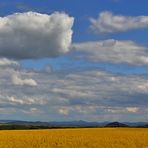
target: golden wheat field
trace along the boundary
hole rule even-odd
[[[79,129],[60,129],[38,130],[30,130],[0,131],[0,148],[148,148],[148,129],[137,128],[86,128],[82,129],[78,128]]]

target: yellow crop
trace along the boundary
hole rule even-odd
[[[95,128],[89,129],[87,128],[81,129],[77,128],[79,129],[60,129],[38,130],[32,130],[4,131],[0,131],[0,148],[148,148],[148,129],[137,128]]]

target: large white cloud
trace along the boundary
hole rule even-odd
[[[75,18],[71,17],[64,13],[56,12],[50,15],[37,13],[35,12],[27,12],[25,13],[15,13],[11,15],[3,17],[0,17],[0,56],[2,57],[18,59],[38,58],[51,57],[57,56],[59,55],[68,52],[71,43],[73,30],[71,29],[73,25],[74,19]]]
[[[91,26],[92,29],[97,33],[108,33],[121,32],[133,29],[143,28],[148,27],[148,16],[129,16],[115,15],[111,13],[113,12],[105,11],[99,14],[98,18],[90,18]]]
[[[129,40],[125,41],[120,41],[112,39],[108,40],[106,40],[90,42],[77,43],[73,44],[73,49],[84,53],[77,55],[78,56],[81,58],[87,58],[93,61],[97,62],[101,62],[120,63],[124,63],[136,65],[148,65],[148,51],[147,47],[145,47],[134,42]]]

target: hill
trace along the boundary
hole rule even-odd
[[[112,123],[108,123],[105,127],[130,127],[128,125],[123,123],[117,122],[110,122]]]

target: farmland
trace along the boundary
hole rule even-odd
[[[147,148],[148,146],[148,129],[146,128],[85,128],[79,129],[81,128],[78,128],[74,129],[59,129],[37,130],[4,130],[0,131],[0,148],[53,148],[60,147],[63,148]]]

